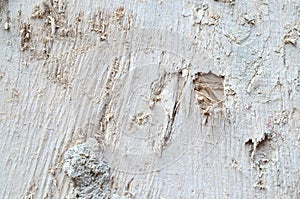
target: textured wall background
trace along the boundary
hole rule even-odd
[[[300,198],[300,147],[300,96],[299,92],[300,50],[299,42],[300,30],[300,4],[298,0],[267,1],[214,0],[184,1],[77,1],[67,0],[27,1],[1,0],[0,39],[0,155],[0,198],[54,198],[77,197],[172,198]]]

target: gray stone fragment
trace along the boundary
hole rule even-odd
[[[110,168],[104,161],[101,155],[97,141],[93,139],[89,139],[86,143],[75,146],[71,148],[65,153],[64,160],[64,164],[63,168],[67,176],[71,178],[74,184],[74,189],[68,198],[93,199],[107,199],[112,197],[111,188],[109,184],[110,176]]]

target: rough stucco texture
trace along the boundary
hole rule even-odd
[[[0,2],[0,162],[0,198],[111,198],[296,198],[300,198],[300,133],[299,54],[300,6],[298,0],[267,1],[245,1],[239,0],[159,1],[137,0],[120,1],[26,0],[6,0]]]

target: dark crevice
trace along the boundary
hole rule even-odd
[[[165,134],[164,133],[163,141],[164,139],[164,144],[165,144],[169,141],[173,128],[174,123],[176,116],[176,115],[178,112],[179,106],[180,104],[177,100],[174,104],[172,113],[169,119]]]
[[[163,139],[164,146],[168,145],[167,144],[170,140],[171,135],[174,128],[174,125],[175,119],[179,110],[180,104],[180,100],[182,96],[183,92],[182,91],[186,84],[186,81],[181,78],[180,73],[181,72],[177,73],[178,78],[177,85],[177,90],[176,99],[172,109],[172,113],[169,117],[167,126]]]

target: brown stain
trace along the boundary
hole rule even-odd
[[[202,73],[200,72],[196,74],[196,78],[193,80],[195,95],[198,104],[200,108],[201,109],[205,112],[206,112],[211,108],[218,107],[222,107],[223,102],[225,98],[224,93],[224,76],[219,76],[210,72],[208,73]]]

